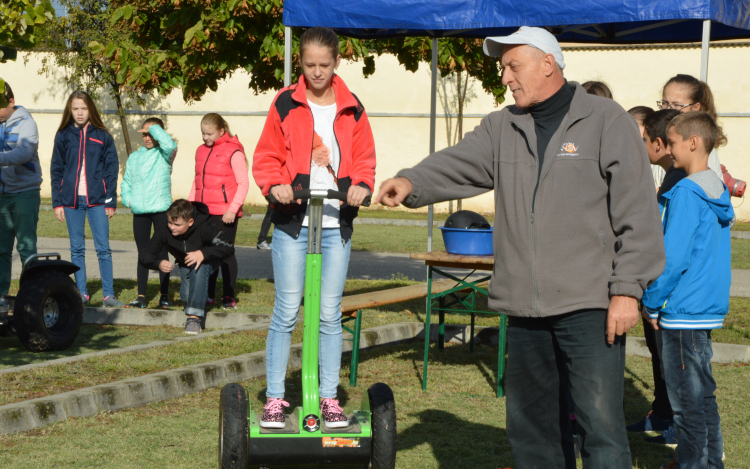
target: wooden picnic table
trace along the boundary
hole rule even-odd
[[[450,254],[443,251],[411,253],[411,258],[424,261],[428,269],[425,327],[425,340],[422,389],[426,391],[431,319],[431,311],[437,311],[439,315],[438,336],[438,350],[444,349],[445,326],[445,313],[471,315],[470,346],[469,352],[473,351],[475,314],[487,314],[500,316],[497,387],[496,392],[497,397],[504,396],[504,382],[507,317],[501,313],[476,309],[476,298],[478,294],[488,296],[488,285],[485,289],[485,282],[491,281],[491,275],[473,276],[476,271],[492,271],[494,266],[494,256],[475,256]],[[432,279],[435,274],[455,282],[453,288],[433,292],[432,285],[438,283]],[[443,269],[447,268],[469,270],[468,274],[461,279]]]

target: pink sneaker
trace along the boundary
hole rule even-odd
[[[269,398],[264,407],[264,411],[261,418],[260,426],[264,428],[270,428],[283,429],[285,426],[285,419],[283,411],[283,407],[289,407],[290,404],[281,398]]]
[[[339,401],[337,399],[329,398],[325,398],[321,404],[321,410],[322,418],[327,428],[343,428],[349,426],[348,418],[344,415],[343,410],[339,405]]]

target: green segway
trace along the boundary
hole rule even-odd
[[[219,466],[223,469],[244,469],[248,467],[264,467],[282,465],[360,465],[374,469],[395,469],[396,444],[396,417],[393,393],[386,384],[376,383],[363,395],[361,407],[348,416],[349,427],[329,429],[321,421],[319,402],[319,334],[322,255],[321,251],[323,202],[325,198],[346,201],[347,193],[329,190],[303,190],[294,192],[294,199],[309,200],[310,208],[309,213],[308,248],[306,256],[302,369],[302,385],[303,403],[290,414],[285,415],[285,427],[281,429],[269,429],[260,427],[261,408],[258,414],[249,405],[245,389],[238,383],[228,384],[221,390],[219,420]],[[277,203],[273,196],[268,196],[270,203]],[[362,205],[369,206],[370,196]]]

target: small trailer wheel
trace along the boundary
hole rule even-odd
[[[371,455],[371,469],[394,469],[396,458],[396,413],[394,396],[390,387],[383,383],[376,383],[368,389],[371,411],[372,432]]]
[[[83,310],[82,301],[76,285],[69,275],[57,270],[39,271],[23,282],[15,301],[14,311],[16,332],[23,345],[32,352],[41,352],[68,349],[75,340],[81,327]]]
[[[248,428],[248,402],[245,389],[239,383],[231,383],[224,386],[221,391],[220,398],[219,421],[219,469],[246,469],[248,462],[249,433]]]

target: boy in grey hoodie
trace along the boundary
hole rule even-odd
[[[12,263],[12,253],[14,242],[17,238],[17,249],[23,263],[28,257],[36,253],[38,212],[40,203],[40,188],[42,181],[42,176],[38,153],[38,132],[36,123],[26,109],[16,105],[13,92],[9,84],[5,83],[4,99],[8,102],[8,106],[0,109],[0,294],[7,294],[10,286]]]

